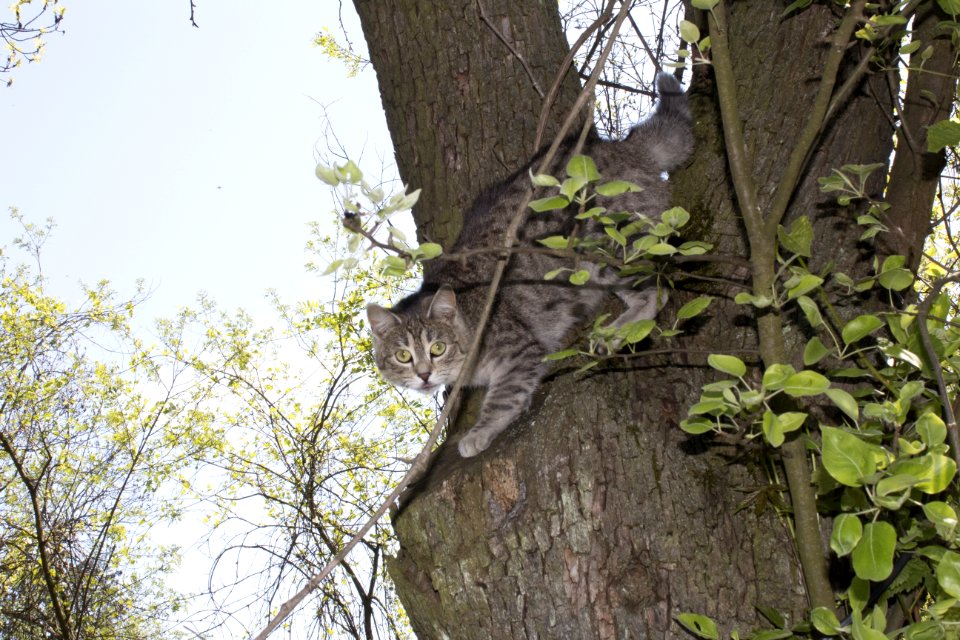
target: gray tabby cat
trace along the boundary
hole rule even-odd
[[[618,277],[614,269],[582,264],[592,275],[586,286],[576,286],[557,280],[543,281],[544,273],[570,263],[554,256],[520,252],[511,257],[484,335],[477,365],[466,384],[488,388],[476,424],[459,440],[458,449],[464,458],[479,454],[529,406],[533,394],[548,370],[543,358],[563,346],[570,330],[596,313],[610,289],[623,301],[627,309],[612,323],[616,326],[654,317],[658,309],[657,287],[631,288],[629,279]],[[420,290],[397,303],[391,310],[371,303],[366,309],[373,336],[377,366],[386,379],[396,384],[428,393],[455,382],[472,340],[476,320],[480,316],[496,261],[495,254],[485,253],[465,261],[443,260],[428,261]],[[624,141],[589,140],[581,153],[592,157],[604,180],[623,179],[639,185],[643,191],[624,194],[606,204],[601,197],[596,204],[657,218],[667,206],[669,190],[662,175],[685,161],[692,148],[691,118],[685,95],[675,77],[662,73],[657,76],[659,103],[654,114],[634,128]],[[460,238],[449,253],[502,245],[505,229],[520,206],[530,180],[528,170],[540,157],[502,183],[483,192],[466,213]],[[518,246],[534,245],[538,238],[572,233],[574,214],[569,210],[529,214],[519,236]],[[574,143],[570,140],[557,157],[568,155]]]

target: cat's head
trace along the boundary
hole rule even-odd
[[[468,331],[457,307],[456,295],[450,287],[441,287],[435,294],[419,294],[413,302],[391,310],[375,304],[367,305],[367,316],[372,332],[376,364],[384,378],[395,384],[431,394],[440,387],[454,383],[464,362],[469,343]]]

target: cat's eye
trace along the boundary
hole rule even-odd
[[[411,361],[412,357],[411,353],[407,350],[401,349],[396,352],[395,355],[396,359],[401,363],[407,363]]]
[[[431,355],[436,356],[440,356],[445,352],[446,348],[445,343],[441,342],[435,342],[430,346],[430,351]]]

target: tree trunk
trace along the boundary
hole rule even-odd
[[[418,638],[480,639],[689,638],[674,620],[680,612],[695,612],[716,617],[725,631],[761,626],[756,607],[776,607],[795,622],[807,604],[786,518],[777,516],[779,471],[761,462],[755,451],[688,437],[676,426],[713,374],[704,364],[706,352],[736,353],[755,363],[756,338],[749,311],[731,302],[738,289],[716,289],[710,317],[688,331],[670,355],[631,359],[582,378],[560,370],[542,387],[530,411],[478,458],[461,460],[453,449],[441,452],[430,476],[393,522],[401,550],[388,566]],[[526,163],[542,102],[522,63],[480,18],[479,6],[525,61],[545,92],[567,50],[552,2],[381,0],[355,0],[379,83],[404,182],[424,189],[415,216],[421,236],[449,244],[459,228],[458,212],[486,186]],[[822,63],[839,17],[827,2],[782,19],[783,5],[765,0],[742,0],[730,6],[731,53],[736,63],[741,116],[763,205],[768,204],[818,85]],[[861,85],[823,135],[787,215],[809,214],[815,225],[817,250],[851,274],[866,270],[867,256],[857,249],[855,216],[818,190],[815,179],[846,163],[886,162],[892,148],[890,97],[869,80]],[[697,75],[691,97],[696,121],[697,150],[691,164],[671,177],[675,199],[695,216],[688,239],[707,239],[720,254],[745,256],[745,239],[729,179],[712,80],[706,73]],[[572,103],[578,88],[570,80],[561,88],[560,109]],[[798,354],[806,337],[795,331],[788,341]],[[749,274],[725,268],[723,276],[744,279]],[[680,292],[673,297],[674,307],[691,295]],[[846,54],[851,65],[859,52],[855,46]],[[663,324],[673,321],[668,309]]]

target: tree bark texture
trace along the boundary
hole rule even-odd
[[[807,604],[787,524],[768,505],[786,497],[778,493],[779,471],[751,451],[684,435],[677,425],[714,373],[704,366],[706,352],[728,352],[755,361],[756,339],[749,310],[731,303],[739,289],[709,287],[673,295],[673,307],[703,289],[717,296],[709,317],[690,327],[674,355],[631,359],[581,378],[561,369],[542,387],[530,411],[478,458],[462,460],[444,446],[429,477],[393,522],[401,549],[388,566],[418,638],[488,639],[688,638],[674,620],[681,611],[711,615],[727,630],[762,627],[755,607],[771,605],[795,620]],[[459,212],[486,186],[526,163],[542,102],[521,63],[480,19],[475,1],[355,0],[379,82],[403,180],[424,190],[415,215],[420,235],[449,244],[459,228]],[[782,19],[783,5],[764,0],[730,2],[730,42],[738,80],[739,107],[762,205],[768,205],[819,83],[821,66],[840,16],[826,2]],[[891,101],[885,80],[867,76],[824,132],[792,201],[785,225],[795,215],[809,215],[814,224],[817,258],[853,275],[866,271],[870,254],[858,246],[855,208],[841,209],[817,188],[816,179],[847,163],[886,162],[892,150]],[[711,76],[698,71],[691,94],[697,141],[694,160],[671,177],[675,200],[694,215],[688,238],[712,241],[718,253],[745,257],[744,233],[728,173]],[[485,0],[483,9],[530,65],[545,92],[567,50],[553,3]],[[798,358],[807,336],[793,327],[788,341]],[[578,87],[565,83],[557,105],[571,105]],[[748,273],[725,266],[712,274],[744,280]],[[843,74],[850,72],[860,51],[855,45],[848,52]]]

